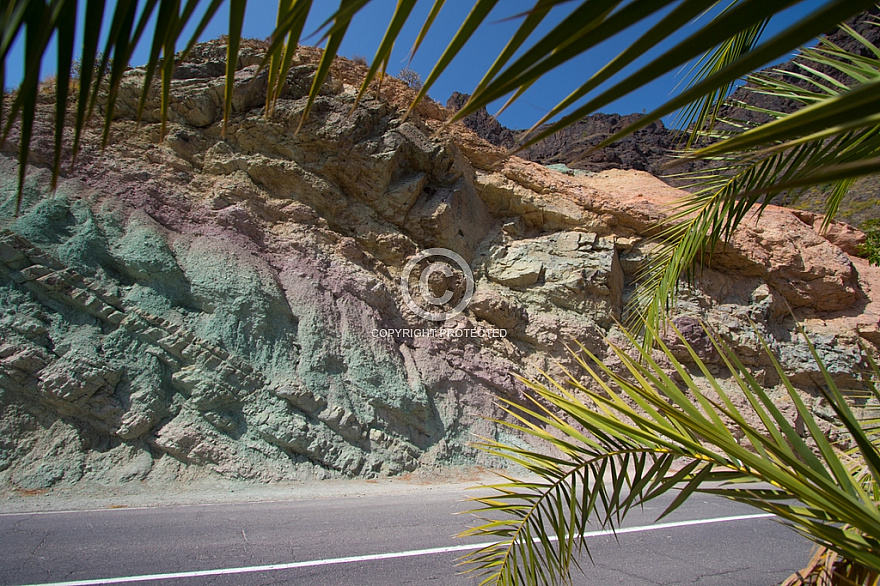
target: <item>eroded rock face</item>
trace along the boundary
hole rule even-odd
[[[234,112],[225,139],[220,128],[223,45],[208,42],[176,70],[168,136],[158,145],[157,96],[148,104],[147,123],[137,130],[132,120],[142,73],[133,69],[123,85],[114,136],[103,158],[89,141],[76,167],[52,195],[47,171],[35,167],[29,175],[22,214],[13,216],[17,161],[8,152],[0,161],[3,203],[0,237],[0,430],[0,479],[17,487],[38,488],[86,480],[183,479],[206,472],[259,481],[331,476],[388,476],[427,467],[494,463],[468,445],[476,436],[505,437],[484,417],[499,416],[498,399],[520,400],[524,390],[514,377],[573,365],[564,348],[575,339],[612,364],[604,338],[621,339],[617,326],[640,263],[657,244],[646,235],[677,192],[645,173],[617,171],[576,178],[516,158],[510,159],[459,125],[437,134],[448,113],[428,102],[405,121],[402,115],[412,92],[396,80],[385,81],[381,97],[369,96],[349,115],[364,68],[338,61],[308,122],[296,131],[320,51],[302,48],[288,76],[288,86],[271,117],[262,112],[265,78],[256,71],[260,46],[245,47],[240,57]],[[848,382],[859,366],[858,339],[878,344],[878,271],[844,254],[805,219],[772,207],[760,222],[747,225],[681,301],[675,323],[723,379],[724,371],[696,325],[707,320],[771,386],[773,369],[761,352],[757,333],[764,335],[807,393],[816,382],[816,369],[796,335],[788,307],[804,323],[832,370]],[[440,323],[416,315],[399,284],[406,262],[421,250],[446,248],[461,256],[475,275],[474,296],[463,313]],[[433,329],[505,332],[503,336],[426,336],[413,333]],[[39,128],[36,151],[48,152],[50,127]]]

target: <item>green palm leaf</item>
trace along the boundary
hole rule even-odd
[[[478,90],[452,120],[459,119],[518,89],[526,88],[554,68],[596,46],[600,43],[625,30],[666,6],[672,4],[672,0],[644,0],[628,5],[609,15],[620,3],[601,0],[586,0],[549,33],[539,40],[520,57],[493,77],[485,76],[478,86]],[[658,38],[653,38],[653,29],[636,40],[642,53],[660,41],[658,36],[667,35],[676,24],[682,25],[706,6],[693,0],[686,5],[690,9],[678,8],[674,13],[684,15],[676,20],[667,20],[665,30],[657,32]],[[596,84],[605,71],[605,79],[628,63],[639,54],[635,51],[625,51],[589,80]],[[573,102],[576,98],[570,96],[539,121],[536,125],[550,118]]]
[[[830,443],[773,356],[769,355],[817,451],[811,450],[762,388],[724,344],[709,332],[709,337],[733,374],[736,385],[748,400],[749,408],[738,408],[680,333],[673,329],[676,341],[684,346],[718,398],[710,399],[662,341],[658,347],[681,381],[674,381],[644,348],[636,356],[608,341],[623,370],[612,370],[583,347],[573,355],[586,374],[586,381],[569,373],[564,383],[545,375],[549,387],[537,381],[524,381],[535,394],[529,406],[507,404],[512,419],[498,423],[553,445],[557,454],[508,446],[495,441],[482,441],[478,447],[524,467],[538,479],[520,482],[508,478],[490,487],[495,494],[473,499],[476,514],[487,520],[465,534],[491,537],[498,541],[468,556],[464,561],[486,576],[482,584],[527,585],[568,583],[579,552],[589,553],[579,536],[587,530],[586,519],[593,519],[603,527],[617,528],[630,509],[676,490],[677,494],[661,515],[668,514],[695,493],[716,494],[772,513],[812,540],[873,572],[874,579],[880,571],[880,517],[875,500],[877,479],[878,435],[867,433],[831,378],[826,376],[825,394],[857,449],[847,455]],[[736,427],[745,437],[738,441],[729,430]],[[627,334],[633,348],[640,348],[633,334]],[[820,371],[828,373],[814,350]]]
[[[104,149],[109,139],[109,134],[114,114],[118,88],[133,52],[157,4],[156,0],[148,0],[139,18],[137,18],[138,2],[131,0],[117,2],[104,52],[95,81],[95,90],[92,94],[89,109],[89,118],[98,100],[100,87],[105,71],[109,68],[107,95],[107,103],[101,145]],[[136,18],[139,23],[135,29]],[[112,53],[112,63],[109,61]]]
[[[416,0],[399,0],[396,11],[380,44],[362,84],[352,109],[356,108],[371,82],[379,71],[384,76],[394,43],[416,4]]]
[[[663,74],[683,65],[716,45],[719,39],[729,38],[732,34],[755,26],[771,15],[793,3],[786,0],[774,2],[742,0],[722,17],[714,19],[707,25],[630,76],[614,85],[547,128],[532,136],[523,146],[527,146],[555,133],[589,114],[628,94]],[[611,136],[595,147],[600,148],[640,129],[720,88],[724,87],[768,62],[783,55],[793,47],[806,42],[827,30],[828,22],[844,15],[849,16],[873,5],[873,0],[834,0],[739,58],[708,77],[699,81],[674,98],[646,115],[625,129]]]
[[[230,0],[229,27],[227,50],[226,77],[224,100],[224,112],[221,136],[225,137],[234,94],[235,76],[238,58],[238,51],[240,43],[247,0]]]
[[[725,117],[720,119],[724,128],[702,130],[700,136],[716,144],[683,154],[685,158],[702,158],[713,163],[713,168],[676,176],[691,180],[692,193],[682,198],[677,209],[661,226],[660,236],[663,243],[639,274],[639,283],[631,305],[632,315],[645,315],[649,320],[657,320],[673,303],[683,274],[688,280],[693,278],[696,265],[710,257],[718,241],[729,239],[742,220],[751,212],[760,213],[774,195],[787,190],[793,197],[806,187],[831,185],[826,202],[826,227],[855,177],[880,172],[880,118],[871,109],[877,107],[874,97],[880,76],[880,58],[855,56],[824,40],[818,48],[803,50],[798,63],[803,71],[837,71],[839,75],[806,76],[805,83],[798,85],[777,77],[763,75],[750,78],[754,91],[790,99],[808,105],[794,114],[759,110],[772,121],[759,125]],[[853,36],[874,56],[878,50],[861,36]],[[730,102],[732,107],[743,107],[742,103]]]
[[[349,25],[352,17],[357,8],[361,7],[365,4],[364,0],[341,0],[339,9],[332,18],[333,25],[327,34],[327,44],[317,70],[314,76],[313,83],[309,94],[307,103],[304,109],[299,126],[301,127],[307,118],[312,106],[317,98],[325,80],[330,71],[331,66]]]
[[[58,28],[57,49],[57,63],[58,69],[54,133],[55,137],[53,159],[53,169],[60,169],[61,163],[62,144],[67,110],[67,100],[70,87],[71,67],[73,61],[75,30],[71,25]],[[69,0],[61,4],[58,14],[58,21],[76,22],[76,3]],[[52,184],[54,188],[57,183],[58,173],[53,173]]]
[[[704,158],[741,151],[770,144],[773,150],[785,150],[804,142],[826,139],[853,130],[876,127],[880,118],[876,113],[880,107],[880,76],[838,95],[831,95],[794,113],[759,126],[739,135],[695,151],[688,156],[695,158]]]
[[[1,143],[5,141],[16,117],[21,111],[22,120],[19,150],[19,194],[16,204],[16,213],[19,211],[27,164],[29,157],[29,146],[32,136],[38,95],[41,61],[64,7],[62,3],[48,5],[43,2],[25,3],[20,14],[16,9],[16,5],[8,5],[5,24],[25,27],[25,52],[26,68],[25,77],[10,108],[10,113],[4,127]],[[4,34],[4,43],[9,35]]]
[[[438,60],[432,70],[428,75],[418,93],[409,111],[411,111],[417,103],[425,97],[430,88],[448,66],[464,45],[474,34],[495,6],[499,0],[476,0],[473,7],[463,23]]]
[[[88,0],[86,7],[84,22],[83,43],[80,67],[79,93],[77,101],[77,111],[74,126],[74,137],[72,151],[75,160],[81,143],[82,132],[85,127],[89,113],[89,105],[93,84],[92,80],[95,69],[95,61],[98,50],[99,39],[102,26],[105,4],[104,0]],[[100,83],[98,79],[95,83],[96,90]],[[55,172],[60,171],[56,166]]]
[[[422,27],[410,51],[410,59],[416,54],[428,32],[432,27],[437,16],[445,3],[445,0],[435,0],[431,10]]]
[[[691,84],[714,74],[743,55],[754,49],[769,21],[765,20],[741,31],[711,51],[706,52],[692,68],[690,74]],[[708,93],[698,100],[682,108],[678,114],[674,126],[678,128],[691,128],[685,148],[690,148],[703,131],[710,129],[714,126],[722,105],[735,86],[735,82],[731,82],[726,85]]]
[[[280,35],[273,38],[263,62],[265,67],[268,61],[269,73],[268,86],[266,100],[266,117],[271,115],[276,101],[280,96],[286,81],[286,73],[290,68],[312,4],[312,0],[281,0],[279,4],[275,35]]]

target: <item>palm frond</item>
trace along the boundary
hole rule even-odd
[[[722,40],[755,26],[792,3],[785,0],[772,1],[740,0],[736,5],[634,73],[605,89],[598,95],[530,137],[521,148],[542,140],[666,73],[680,67],[715,47]],[[848,16],[873,4],[871,0],[863,4],[849,0],[836,0],[823,6],[799,21],[694,85],[629,126],[600,143],[596,148],[601,148],[658,120],[664,116],[690,104],[712,91],[725,86],[827,30],[828,22],[836,20],[845,12]],[[691,5],[684,1],[667,18]],[[589,79],[579,92],[597,82]],[[671,23],[665,30],[678,30]],[[662,39],[658,37],[654,42],[659,43]],[[694,9],[700,7],[695,4],[690,7]],[[704,3],[701,8],[709,8]]]
[[[747,149],[769,145],[775,150],[784,150],[803,142],[826,139],[844,132],[866,128],[875,128],[880,121],[880,117],[876,114],[880,108],[880,76],[865,83],[857,85],[845,93],[829,96],[796,112],[767,123],[724,141],[698,149],[689,155],[692,158],[705,158],[735,152],[741,152]]]
[[[686,85],[691,85],[716,73],[755,47],[768,23],[767,19],[741,31],[712,50],[705,53],[691,69]],[[673,126],[684,129],[691,128],[684,148],[690,148],[701,134],[714,126],[724,101],[735,88],[736,81],[731,82],[708,93],[680,110]]]
[[[75,160],[81,143],[82,133],[90,116],[89,107],[91,99],[93,84],[92,78],[96,69],[95,64],[103,21],[104,11],[104,0],[88,0],[84,19],[83,42],[80,69],[79,92],[77,102],[77,110],[74,125],[74,137],[72,149],[73,156]],[[97,80],[94,84],[96,91],[101,81]],[[57,167],[53,171],[57,174],[61,169]],[[23,117],[22,124],[27,122]]]
[[[761,386],[725,344],[709,331],[709,337],[732,374],[734,387],[747,399],[748,407],[738,407],[680,333],[672,327],[674,340],[685,347],[711,390],[711,395],[674,356],[655,330],[651,334],[680,383],[673,379],[633,334],[627,334],[636,356],[609,341],[608,346],[623,368],[614,371],[582,346],[573,355],[585,374],[585,381],[566,371],[567,380],[525,381],[535,395],[530,406],[507,405],[512,420],[499,423],[552,445],[556,453],[507,446],[497,441],[483,441],[479,447],[526,468],[536,479],[522,482],[509,479],[491,487],[493,495],[473,499],[476,513],[486,520],[466,534],[491,537],[498,542],[468,556],[464,561],[486,576],[483,584],[512,585],[556,584],[568,581],[579,551],[589,553],[579,536],[588,528],[587,518],[616,529],[631,508],[677,491],[661,518],[696,493],[716,494],[776,515],[810,539],[875,572],[880,571],[880,516],[875,503],[878,459],[877,435],[868,435],[829,375],[824,394],[843,422],[846,436],[858,447],[846,455],[829,441],[765,344],[765,348],[805,428],[806,440],[795,430]],[[813,349],[820,371],[828,372]],[[743,432],[738,440],[731,430]]]
[[[394,43],[416,4],[416,0],[398,0],[397,8],[377,51],[361,86],[352,109],[356,108],[367,89],[377,74],[384,77]]]
[[[20,2],[7,5],[4,24],[10,27],[16,26],[25,28],[25,76],[11,105],[0,143],[4,143],[17,116],[21,113],[22,117],[19,150],[19,194],[16,204],[16,213],[19,211],[27,164],[29,157],[29,146],[32,135],[36,109],[42,58],[57,24],[63,5],[59,4],[53,6],[40,2]],[[4,45],[8,39],[9,44],[4,48],[8,51],[18,31],[4,31]]]
[[[447,68],[451,62],[475,33],[498,2],[498,0],[476,0],[470,12],[428,75],[413,102],[410,111],[414,108],[416,104],[426,96],[428,91],[440,76]]]
[[[879,106],[874,96],[880,79],[880,58],[861,57],[838,49],[828,41],[816,48],[803,50],[797,62],[801,70],[792,77],[803,82],[798,84],[779,76],[758,75],[748,77],[750,91],[786,98],[807,105],[793,114],[789,114],[746,106],[740,102],[727,102],[730,107],[743,107],[771,119],[761,124],[722,116],[717,127],[700,131],[699,136],[715,144],[682,154],[683,159],[699,158],[711,163],[711,168],[675,176],[680,179],[690,179],[692,193],[683,197],[675,210],[661,225],[659,235],[661,243],[639,275],[637,288],[629,306],[634,320],[643,314],[650,321],[659,319],[672,305],[684,275],[686,281],[692,281],[697,266],[709,258],[719,241],[728,240],[745,217],[751,213],[759,215],[774,195],[787,191],[794,198],[806,188],[829,185],[825,223],[830,222],[842,198],[857,177],[880,172],[880,118],[873,109]],[[860,36],[855,38],[874,54],[879,49]],[[817,71],[820,75],[799,77],[800,72]]]
[[[109,68],[107,86],[107,102],[101,144],[102,148],[106,147],[115,110],[115,106],[118,89],[133,52],[136,47],[157,4],[156,0],[148,0],[138,17],[138,3],[133,0],[117,2],[101,62],[97,72],[94,89],[91,95],[89,110],[89,118],[97,102],[105,71]]]
[[[422,27],[410,51],[410,61],[418,51],[427,34],[432,27],[437,16],[445,4],[445,0],[435,0],[431,10]]]
[[[269,71],[268,85],[265,110],[267,118],[272,114],[274,107],[282,92],[286,79],[286,73],[292,64],[298,42],[301,37],[313,0],[280,0],[279,5],[275,31],[264,59],[262,66],[268,65]]]
[[[62,144],[67,111],[67,102],[70,86],[71,69],[73,61],[75,30],[70,27],[62,27],[58,30],[57,43],[57,85],[54,138],[53,168],[58,169],[61,165]],[[58,14],[59,21],[76,21],[76,4],[69,1],[61,4]],[[53,189],[56,185],[58,175],[53,173],[52,183]]]
[[[227,46],[223,123],[221,133],[222,138],[226,136],[228,121],[231,110],[235,83],[235,75],[238,59],[238,50],[240,44],[247,0],[229,0],[229,28]]]
[[[612,12],[618,3],[585,2],[550,33],[539,41],[519,59],[492,80],[484,79],[485,91],[475,94],[454,119],[460,118],[511,91],[516,91],[508,103],[514,100],[548,72],[647,18],[671,4],[669,0],[649,0],[630,4]],[[679,29],[707,8],[707,4],[694,1],[682,3],[653,27],[637,37],[628,48],[605,65],[578,88],[535,123],[529,132],[558,115],[607,81],[668,37],[669,31]],[[522,148],[549,136],[577,120],[567,117],[546,131],[532,136]],[[565,38],[563,45],[559,46],[558,38]],[[572,122],[564,123],[568,118]],[[578,110],[585,112],[585,107]]]

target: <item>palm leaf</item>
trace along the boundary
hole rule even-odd
[[[765,20],[741,31],[701,57],[691,70],[688,85],[692,85],[699,80],[709,77],[754,48],[770,19]],[[714,126],[722,105],[735,86],[735,81],[706,94],[696,101],[681,109],[673,126],[684,129],[691,128],[685,148],[690,148],[701,133]]]
[[[398,0],[397,8],[373,59],[368,72],[363,81],[352,109],[356,108],[371,82],[379,72],[384,76],[386,69],[395,41],[415,6],[417,0]]]
[[[231,112],[235,85],[235,73],[237,68],[238,54],[247,0],[230,0],[229,27],[227,50],[226,77],[224,96],[224,110],[221,136],[226,137],[229,116]]]
[[[422,27],[410,51],[410,60],[414,57],[421,45],[424,39],[431,28],[437,16],[445,3],[445,0],[435,0],[431,10]]]
[[[115,104],[119,86],[132,54],[157,4],[157,0],[148,0],[135,28],[135,22],[137,15],[137,2],[133,0],[124,0],[117,3],[101,62],[97,74],[89,108],[89,118],[96,104],[104,74],[109,65],[109,71],[106,108],[101,144],[102,149],[106,147],[114,114]],[[111,52],[113,56],[110,64]]]
[[[523,45],[537,27],[549,13],[551,9],[565,1],[566,0],[537,0],[536,5],[526,14],[522,23],[484,76],[483,81],[473,90],[474,95],[480,92],[484,89],[486,83],[502,70],[502,69]]]
[[[410,107],[411,112],[417,103],[426,96],[429,89],[451,62],[453,58],[457,55],[464,45],[473,35],[495,6],[499,0],[476,0],[470,12],[428,75]]]
[[[659,348],[688,390],[686,395],[644,348],[636,356],[608,341],[609,348],[622,363],[623,373],[612,370],[583,348],[574,357],[585,369],[589,384],[568,373],[567,385],[548,376],[549,387],[537,381],[524,381],[535,395],[530,406],[507,404],[512,419],[499,423],[553,445],[561,456],[486,440],[478,446],[527,469],[538,479],[520,483],[510,478],[490,487],[494,495],[471,499],[484,522],[465,533],[469,535],[489,536],[498,541],[468,556],[464,561],[485,576],[483,584],[511,585],[567,583],[578,552],[589,553],[580,537],[588,527],[586,518],[594,518],[603,526],[618,527],[631,507],[677,491],[661,516],[666,515],[696,493],[716,494],[773,513],[803,535],[876,572],[880,566],[880,517],[873,496],[842,461],[843,454],[828,442],[774,358],[773,363],[798,406],[798,413],[819,451],[811,451],[761,387],[723,343],[710,332],[709,337],[734,374],[734,382],[747,397],[758,426],[728,396],[679,332],[672,330],[677,341],[685,347],[718,396],[717,402],[709,399],[664,344]],[[872,462],[879,457],[875,435],[872,442],[829,377],[828,395],[860,451],[846,461]],[[741,428],[750,444],[741,445],[726,427]],[[635,336],[628,333],[630,342],[638,349]],[[820,360],[819,370],[828,372]]]
[[[726,38],[728,50],[714,49],[731,61],[641,122],[646,123],[670,110],[694,102],[707,93],[722,91],[738,76],[793,48],[798,44],[824,30],[830,22],[845,18],[872,3],[865,0],[835,0],[815,10],[782,34],[748,51],[758,26],[780,9],[795,0],[736,0],[728,10],[652,62],[649,68],[623,82],[604,87],[611,74],[686,25],[687,16],[714,6],[717,0],[683,0],[662,23],[634,41],[633,46],[574,93],[565,104],[590,88],[600,90],[599,96],[555,124],[549,134],[577,120],[580,116],[650,81],[655,76],[709,51]],[[618,0],[584,0],[550,33],[532,42],[532,35],[549,11],[564,0],[537,0],[515,35],[496,59],[459,118],[510,92],[516,97],[552,69],[564,63],[612,35],[621,32],[670,4],[673,0],[640,0],[623,4]],[[106,145],[117,90],[130,56],[153,17],[156,24],[145,78],[151,82],[162,54],[162,120],[166,121],[173,61],[172,49],[200,1],[188,0],[181,14],[179,0],[147,0],[141,8],[132,0],[119,0],[114,10],[101,60],[96,68],[94,59],[103,22],[104,0],[87,0],[82,63],[83,74],[74,126],[73,154],[78,153],[83,129],[91,117],[108,65],[107,104],[102,144]],[[72,19],[26,17],[27,11],[49,9],[41,0],[24,0],[7,3],[3,16],[1,79],[5,77],[5,62],[11,42],[24,29],[31,41],[26,60],[24,88],[34,88],[39,76],[39,60],[52,33],[73,25]],[[312,2],[308,0],[281,0],[278,21],[266,59],[271,65],[267,115],[279,95]],[[338,9],[325,25],[327,45],[303,114],[308,115],[353,16],[370,0],[342,0]],[[434,82],[477,31],[497,1],[478,0],[429,75],[416,101],[423,98]],[[234,56],[239,45],[245,0],[230,0],[230,22],[223,123],[227,128],[234,88]],[[386,61],[394,41],[414,4],[414,0],[400,0],[373,63],[368,81]],[[13,103],[5,123],[4,137],[11,121],[22,116],[23,155],[31,139],[35,104],[20,96]],[[211,0],[183,57],[213,17],[223,0]],[[445,2],[436,0],[413,46],[416,51]],[[58,1],[49,5],[55,10],[77,0]],[[56,126],[56,145],[65,126],[63,122]],[[519,58],[514,55],[531,44]]]
[[[680,284],[680,276],[693,279],[697,264],[709,258],[719,240],[727,240],[749,212],[760,214],[773,195],[786,191],[796,197],[801,190],[818,185],[832,185],[831,193],[826,201],[826,226],[854,178],[880,172],[880,119],[871,110],[880,74],[880,59],[862,57],[835,49],[831,43],[824,41],[818,48],[804,50],[798,62],[803,71],[821,69],[838,72],[834,85],[821,76],[802,87],[780,78],[765,75],[750,77],[752,91],[779,96],[809,104],[794,114],[759,110],[772,121],[759,125],[723,117],[724,129],[702,131],[707,140],[717,140],[716,144],[686,153],[684,157],[701,157],[714,163],[714,168],[676,176],[683,179],[691,178],[693,193],[683,198],[675,211],[659,228],[662,244],[639,274],[639,283],[630,307],[632,316],[643,315],[655,321],[671,306]],[[831,129],[813,124],[818,115],[826,125],[839,123]],[[878,49],[860,37],[872,55]],[[851,115],[861,108],[861,118]]]
[[[98,49],[104,18],[105,0],[87,0],[84,13],[82,55],[79,63],[80,77],[71,156],[75,159],[81,145],[82,131],[91,118],[101,92],[107,91],[106,108],[101,146],[107,145],[117,91],[132,54],[140,39],[149,26],[153,25],[153,41],[146,69],[146,82],[137,110],[140,117],[159,59],[160,49],[164,58],[162,69],[162,134],[167,116],[174,48],[183,28],[202,1],[188,0],[181,15],[179,0],[146,0],[140,8],[135,0],[121,0],[116,3],[103,50],[100,54]],[[74,0],[60,0],[49,3],[37,0],[25,0],[6,4],[2,12],[3,33],[0,42],[3,62],[0,73],[5,78],[5,63],[13,40],[23,31],[25,36],[25,70],[21,87],[3,121],[3,140],[7,136],[14,121],[21,119],[19,154],[20,170],[18,202],[19,207],[33,129],[41,58],[54,32],[58,35],[58,72],[56,84],[56,110],[54,134],[53,185],[60,170],[67,98],[69,88],[78,1]],[[223,0],[212,0],[189,46],[205,28]],[[159,4],[159,15],[154,13]]]
[[[32,136],[39,86],[41,60],[56,24],[62,5],[49,6],[43,2],[28,2],[17,21],[15,11],[7,21],[11,25],[17,23],[25,27],[25,54],[26,68],[25,77],[10,108],[10,112],[4,128],[1,143],[5,141],[16,117],[20,111],[22,116],[19,150],[19,170],[18,193],[16,204],[16,213],[18,213],[21,203],[27,163],[29,156],[29,147]]]
[[[55,188],[61,164],[62,145],[67,111],[67,102],[70,86],[71,68],[73,59],[75,32],[75,27],[70,25],[58,27],[57,48],[57,82],[55,119],[52,187]],[[58,17],[58,22],[76,23],[76,3],[70,0],[66,0],[59,8]]]
[[[341,0],[340,7],[331,19],[333,24],[327,34],[327,43],[322,58],[314,75],[313,81],[306,105],[303,111],[298,129],[302,127],[325,81],[351,20],[356,8],[364,6],[364,0]]]
[[[536,42],[510,65],[502,70],[493,78],[484,77],[477,88],[484,88],[475,93],[453,119],[459,119],[518,89],[527,87],[554,68],[579,55],[635,24],[673,2],[669,0],[645,0],[627,5],[610,15],[619,2],[610,2],[603,0],[586,0],[547,34]],[[573,99],[571,95],[535,125],[540,124],[566,107]],[[635,40],[643,50],[660,41],[646,38],[651,36],[650,32]],[[624,61],[624,56],[634,56],[634,52],[625,52],[602,70],[609,72]],[[688,13],[692,16],[699,13],[700,7],[695,7]],[[661,34],[667,35],[674,22],[668,21],[668,27]],[[690,17],[682,17],[681,23],[686,22]],[[691,0],[689,7],[697,1]],[[676,14],[685,9],[678,8]],[[599,73],[593,79],[598,79]]]
[[[211,0],[199,24],[196,28],[181,56],[181,60],[185,59],[213,18],[225,0]],[[180,19],[180,31],[187,24],[198,6],[204,3],[200,0],[190,0],[183,14]]]
[[[652,80],[684,64],[715,46],[719,39],[727,38],[739,31],[752,27],[792,3],[787,0],[766,1],[756,0],[742,0],[736,6],[648,64],[587,102],[545,129],[531,136],[522,148],[535,143],[578,121],[585,116],[632,92]],[[732,82],[827,30],[829,22],[850,16],[873,5],[873,0],[833,0],[806,17],[691,87],[626,128],[606,139],[594,148],[602,148],[636,131]]]
[[[784,150],[803,142],[821,140],[853,130],[876,127],[880,118],[876,113],[880,107],[880,77],[854,87],[845,93],[833,95],[791,114],[759,126],[735,137],[697,150],[688,156],[695,158],[705,158],[771,144],[775,150]]]
[[[173,19],[179,10],[179,0],[160,0],[159,10],[149,57],[147,62],[144,83],[144,90],[150,87],[162,51],[166,44],[167,34],[174,24]],[[148,91],[143,91],[137,109],[137,121],[140,122],[144,107],[148,96]],[[164,116],[163,119],[163,130],[162,135],[164,135]],[[163,107],[163,112],[167,109]]]
[[[101,30],[102,29],[105,4],[105,0],[88,0],[85,11],[83,37],[83,50],[80,59],[80,76],[76,118],[74,124],[74,136],[72,148],[72,157],[75,161],[81,142],[82,132],[87,122],[89,109],[90,98],[92,91],[92,81]],[[97,92],[99,81],[95,81],[95,94]]]
[[[310,10],[312,5],[312,0],[281,0],[279,4],[277,23],[271,42],[262,66],[269,64],[269,76],[266,100],[266,117],[271,115],[275,104],[280,97],[286,80],[286,73],[290,68]]]

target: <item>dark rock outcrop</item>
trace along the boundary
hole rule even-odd
[[[610,169],[629,169],[645,171],[659,176],[665,173],[663,165],[671,161],[670,151],[675,147],[677,133],[669,130],[660,122],[656,122],[609,146],[593,151],[596,145],[641,118],[641,114],[618,115],[597,113],[588,117],[542,141],[519,152],[517,156],[545,165],[564,164],[571,168],[595,172]],[[503,126],[483,108],[463,119],[464,125],[492,144],[507,149],[518,147],[517,132]],[[456,92],[447,100],[447,108],[453,111],[459,110],[470,96]]]
[[[490,143],[496,146],[511,149],[517,147],[515,132],[505,127],[493,116],[484,107],[468,116],[462,121],[465,126]],[[454,92],[447,101],[446,107],[453,112],[460,110],[469,99],[470,95]]]

